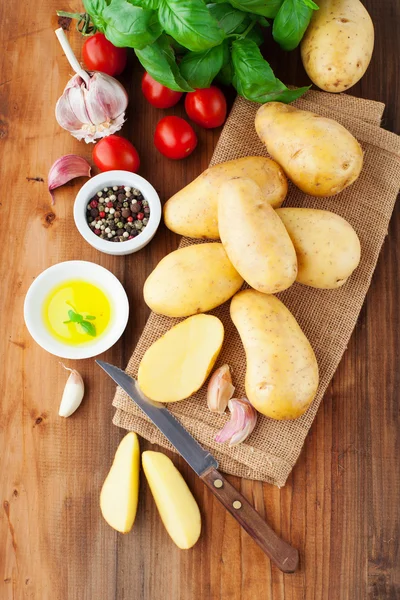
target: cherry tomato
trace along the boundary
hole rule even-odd
[[[118,170],[123,170],[137,172],[140,165],[140,159],[137,151],[133,145],[126,139],[115,135],[109,135],[95,144],[93,151],[93,160],[96,165],[101,171]]]
[[[96,71],[100,71],[109,75],[113,76],[121,74],[126,66],[127,58],[127,52],[126,48],[120,48],[116,47],[101,33],[97,33],[92,36],[88,37],[84,43],[82,52],[85,65],[91,70]]]
[[[197,137],[193,129],[188,122],[179,117],[173,116],[167,116],[160,120],[156,127],[154,139],[155,146],[159,152],[171,159],[181,159],[191,154],[197,145]]]
[[[223,124],[226,118],[227,108],[225,96],[217,87],[211,86],[210,88],[200,89],[193,92],[187,93],[185,100],[185,110],[190,119],[196,123],[206,128],[213,128],[218,127]]]
[[[155,80],[146,72],[145,72],[142,79],[142,92],[149,103],[158,108],[169,108],[175,105],[179,101],[183,94],[179,92],[172,90],[161,84]]]

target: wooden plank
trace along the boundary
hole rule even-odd
[[[101,518],[98,505],[99,491],[122,432],[111,425],[113,384],[89,360],[78,363],[89,390],[78,414],[65,421],[56,416],[66,376],[56,358],[45,353],[30,339],[22,320],[23,299],[31,282],[43,269],[61,260],[82,258],[102,264],[116,274],[126,287],[132,307],[127,333],[104,359],[124,365],[132,351],[149,313],[142,300],[142,282],[161,257],[176,247],[179,239],[163,226],[151,244],[138,254],[123,258],[102,256],[85,244],[71,223],[73,198],[82,182],[76,182],[56,192],[56,206],[51,206],[44,181],[52,161],[64,153],[77,153],[90,159],[91,147],[78,142],[57,126],[52,109],[71,73],[54,36],[56,8],[79,10],[78,0],[63,5],[53,0],[39,2],[15,3],[12,12],[0,4],[0,142],[2,147],[0,215],[2,220],[0,342],[2,400],[0,410],[1,475],[0,538],[0,599],[123,600],[134,597],[143,600],[250,600],[268,598],[275,600],[393,600],[400,597],[399,520],[400,483],[398,457],[400,448],[398,395],[400,387],[398,361],[400,351],[399,282],[399,209],[395,212],[372,284],[352,340],[322,404],[299,461],[282,491],[265,484],[229,478],[283,536],[300,549],[302,567],[295,575],[283,575],[277,570],[180,459],[173,456],[198,501],[203,517],[203,535],[194,549],[180,552],[171,542],[158,517],[150,492],[143,479],[137,521],[131,535],[116,535]],[[136,144],[142,159],[141,173],[152,181],[164,200],[206,168],[220,131],[200,131],[198,150],[185,161],[171,162],[158,155],[152,145],[152,133],[159,118],[167,113],[149,107],[140,94],[140,69],[133,55],[123,80],[131,99],[124,134]],[[400,134],[399,86],[400,48],[398,28],[400,5],[394,0],[377,3],[366,1],[376,27],[376,46],[370,69],[351,93],[386,102],[384,126]],[[298,54],[272,53],[272,44],[265,49],[280,79],[299,84],[307,83]],[[82,40],[71,30],[69,37],[78,55]],[[167,112],[183,116],[182,105]]]

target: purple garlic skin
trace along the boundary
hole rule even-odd
[[[124,88],[115,78],[100,72],[90,72],[89,85],[85,84],[84,80],[78,75],[72,77],[65,88],[63,93],[57,102],[55,112],[57,122],[79,140],[83,140],[87,143],[94,142],[98,139],[105,137],[120,130],[125,120],[125,112],[128,102],[128,97]]]
[[[257,412],[246,398],[237,399],[233,398],[229,400],[228,405],[231,415],[230,419],[214,438],[217,443],[224,443],[228,441],[230,447],[237,445],[245,440],[252,432],[257,422]]]

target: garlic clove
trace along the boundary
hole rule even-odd
[[[88,162],[83,158],[76,155],[70,154],[61,157],[57,159],[50,169],[48,176],[48,188],[53,200],[54,205],[54,197],[53,190],[63,185],[69,181],[77,177],[84,176],[90,177],[91,168]]]
[[[81,404],[84,394],[84,383],[82,378],[78,371],[66,367],[62,365],[67,370],[71,372],[65,386],[59,410],[59,416],[64,417],[69,417],[74,413]]]
[[[207,404],[210,411],[223,414],[228,404],[228,402],[233,395],[235,389],[232,383],[229,365],[225,364],[215,371],[209,381],[207,392]]]
[[[88,88],[84,90],[85,102],[90,119],[94,124],[99,125],[108,122],[112,122],[119,117],[125,112],[128,102],[128,97],[124,88],[117,80],[110,76],[96,71],[91,77]]]
[[[244,441],[253,431],[257,421],[257,412],[246,398],[236,399],[231,398],[228,403],[228,406],[231,413],[231,418],[214,438],[217,443],[223,443],[229,441],[229,446],[232,447]]]
[[[85,88],[83,80],[77,75],[73,77],[75,81],[74,85],[69,85],[67,90],[69,102],[73,112],[81,123],[82,124],[92,124],[85,102]]]
[[[69,98],[69,92],[65,91],[59,99],[56,104],[55,113],[56,119],[60,126],[69,131],[75,130],[79,130],[83,124],[81,122],[75,114],[72,109]]]

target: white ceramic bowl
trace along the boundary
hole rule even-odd
[[[104,253],[112,255],[127,255],[138,251],[148,244],[155,235],[161,219],[161,203],[158,194],[151,184],[144,178],[134,173],[121,170],[115,170],[102,173],[93,177],[86,182],[77,194],[74,206],[74,217],[77,228],[85,240],[96,249]],[[150,209],[150,214],[149,221],[145,229],[141,233],[131,240],[120,242],[112,242],[99,238],[91,229],[87,222],[86,217],[87,206],[91,198],[105,187],[111,187],[115,185],[121,185],[133,187],[139,189],[142,193],[144,198],[148,201]]]
[[[52,266],[41,273],[30,286],[25,299],[24,308],[24,319],[30,334],[39,345],[52,354],[67,359],[81,359],[93,357],[107,350],[116,343],[124,331],[128,320],[129,312],[129,305],[126,293],[121,283],[112,273],[103,267],[94,263],[85,261],[67,261]],[[61,282],[71,280],[81,279],[98,287],[104,291],[111,304],[111,321],[104,333],[97,339],[79,346],[74,346],[62,343],[52,336],[45,326],[42,312],[44,303],[50,292]]]

